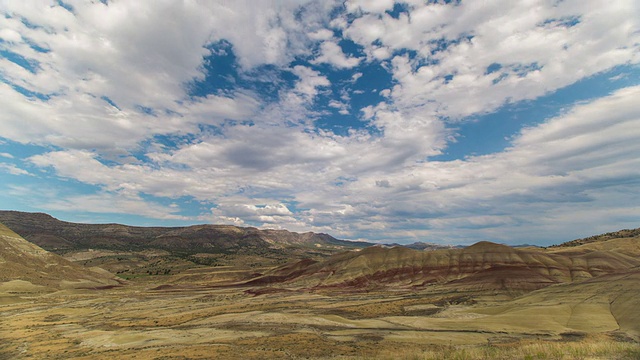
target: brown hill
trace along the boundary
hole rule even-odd
[[[13,211],[0,211],[0,221],[26,239],[48,250],[62,252],[70,250],[93,249],[122,250],[145,250],[153,248],[181,254],[245,252],[261,254],[268,252],[286,255],[302,248],[322,254],[327,254],[349,249],[366,247],[372,244],[339,240],[326,234],[306,233],[302,234],[283,230],[263,230],[223,225],[199,225],[183,227],[140,227],[115,224],[84,224],[61,221],[43,213],[29,213]]]
[[[70,288],[92,288],[116,285],[120,284],[112,274],[100,269],[88,269],[68,261],[57,255],[49,252],[27,241],[0,223],[0,292],[7,293],[15,293],[41,291],[48,291],[53,289]]]
[[[598,243],[603,242],[614,239],[629,238],[640,238],[640,227],[635,229],[626,229],[593,236],[585,238],[570,241],[557,245],[551,247],[571,247],[583,245],[593,243]]]
[[[453,249],[424,252],[401,247],[388,248],[380,247],[370,247],[362,250],[338,254],[319,262],[307,261],[277,268],[249,282],[254,285],[279,283],[308,288],[422,288],[434,284],[446,284],[454,289],[477,290],[503,290],[524,292],[542,288],[554,284],[571,282],[624,271],[640,265],[640,258],[615,251],[603,251],[592,249],[577,249],[570,253],[556,252],[533,248],[519,249],[488,242],[481,242],[464,249]],[[619,244],[622,249],[632,246]]]
[[[555,247],[551,247],[547,250],[554,253],[569,255],[595,251],[612,252],[610,251],[635,257],[640,257],[640,234],[632,236],[622,236],[618,238],[603,237],[598,240],[580,243],[569,242]],[[566,244],[573,244],[569,246],[563,246]]]

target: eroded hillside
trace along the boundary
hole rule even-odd
[[[249,264],[188,268],[178,274],[148,274],[119,283],[108,273],[88,269],[80,265],[97,253],[117,250],[89,250],[74,252],[76,262],[70,262],[27,241],[5,227],[0,227],[0,318],[0,359],[63,358],[94,359],[132,358],[195,359],[260,359],[309,358],[313,359],[480,358],[634,359],[640,357],[640,296],[640,237],[609,238],[568,247],[540,248],[514,248],[485,241],[466,248],[421,251],[400,247],[373,247],[300,260],[273,267],[255,268]],[[148,257],[165,257],[164,249],[142,249]],[[210,229],[194,227],[193,232]]]
[[[272,270],[262,276],[252,280],[248,284],[267,284],[273,286],[279,283],[306,288],[390,288],[423,289],[436,284],[458,289],[501,290],[527,292],[555,284],[578,281],[629,270],[640,265],[640,259],[635,252],[638,240],[633,237],[613,241],[604,245],[596,245],[568,250],[547,250],[540,248],[519,249],[488,242],[481,242],[467,248],[429,251],[420,251],[399,247],[390,248],[376,247],[335,255],[320,262],[303,261],[296,264],[283,266]]]
[[[36,292],[44,292],[68,288],[93,288],[118,285],[122,283],[111,274],[101,269],[83,267],[45,250],[27,241],[0,223],[0,292],[12,294]]]

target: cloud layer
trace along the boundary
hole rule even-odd
[[[466,243],[484,239],[545,244],[623,227],[636,227],[640,218],[640,156],[639,70],[640,8],[635,0],[542,2],[493,2],[354,1],[338,2],[280,2],[69,1],[59,4],[35,1],[2,3],[0,22],[0,127],[0,173],[5,173],[5,196],[44,211],[107,214],[133,214],[161,221],[206,222],[329,232],[337,237],[383,241],[430,241]],[[452,144],[485,140],[486,133],[500,132],[501,124],[486,125],[482,133],[463,139],[460,130],[488,115],[503,115],[522,103],[541,108],[540,114],[521,119],[518,131],[506,134],[509,143],[504,149],[445,160],[442,156]],[[601,80],[577,101],[553,95],[595,77]],[[560,104],[564,108],[551,117],[542,109]]]

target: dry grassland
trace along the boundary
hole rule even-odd
[[[557,293],[540,291],[511,301],[503,300],[490,294],[469,294],[436,288],[417,292],[374,292],[346,293],[312,292],[296,289],[196,286],[177,277],[152,276],[133,281],[123,287],[99,290],[67,290],[45,293],[29,287],[4,288],[0,298],[0,359],[331,359],[635,359],[640,358],[640,345],[634,337],[620,331],[615,319],[606,305],[606,296],[591,296],[589,301],[576,300],[559,289]]]

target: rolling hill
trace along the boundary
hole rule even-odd
[[[626,229],[588,237],[586,238],[578,239],[562,243],[562,244],[552,246],[552,248],[559,247],[572,247],[579,246],[592,243],[601,243],[610,240],[625,238],[638,238],[640,235],[640,228],[635,229]]]
[[[320,259],[342,251],[367,247],[371,243],[338,240],[329,235],[309,232],[297,233],[284,230],[260,230],[256,228],[221,225],[198,225],[182,227],[140,227],[117,224],[86,224],[61,221],[47,214],[12,211],[0,211],[0,221],[27,240],[45,249],[87,266],[98,266],[125,276],[137,276],[143,274],[170,274],[201,266],[241,266],[262,267],[282,264],[295,259],[311,258]]]
[[[7,293],[23,293],[48,291],[65,288],[94,288],[117,285],[121,283],[111,274],[104,270],[95,268],[85,268],[47,251],[27,241],[0,223],[0,292]]]
[[[516,292],[526,292],[561,283],[567,283],[594,278],[603,275],[621,273],[640,265],[638,238],[623,238],[599,244],[594,242],[588,246],[547,250],[534,248],[515,248],[489,242],[481,242],[466,248],[429,251],[420,251],[399,247],[388,248],[380,247],[370,247],[362,250],[338,254],[321,261],[305,260],[274,269],[252,280],[247,284],[284,284],[308,288],[392,288],[417,289],[435,285],[445,285],[452,289],[469,290],[504,290]]]
[[[572,241],[546,249],[533,247],[511,247],[484,241],[465,248],[446,248],[428,247],[423,250],[417,250],[402,246],[370,246],[371,244],[338,240],[326,234],[306,233],[301,234],[282,230],[264,230],[223,225],[199,225],[184,227],[137,227],[114,224],[82,224],[60,221],[46,214],[0,211],[0,220],[27,240],[87,266],[101,266],[113,272],[131,274],[144,273],[148,274],[175,273],[200,265],[223,265],[257,269],[239,273],[257,275],[247,281],[246,285],[268,285],[279,284],[304,288],[366,289],[371,288],[421,289],[435,285],[445,285],[453,289],[474,290],[494,290],[523,293],[543,288],[553,284],[566,283],[622,272],[640,265],[640,230],[626,230]]]
[[[115,224],[86,224],[61,221],[47,214],[10,211],[0,211],[0,221],[28,240],[48,250],[55,251],[86,249],[137,250],[153,248],[176,252],[183,252],[191,254],[202,252],[207,253],[237,251],[243,248],[252,248],[257,251],[269,249],[274,250],[301,247],[310,247],[322,251],[335,251],[365,247],[372,244],[339,240],[326,234],[289,232],[285,230],[260,230],[256,228],[221,225],[199,225],[183,227],[140,227]]]
[[[281,358],[290,357],[331,358],[434,358],[593,358],[637,358],[640,348],[640,236],[605,236],[589,241],[548,248],[507,246],[484,241],[465,248],[416,250],[401,246],[373,246],[338,250],[342,243],[315,243],[318,235],[207,225],[178,228],[138,228],[112,224],[96,225],[64,223],[43,214],[14,213],[31,237],[64,245],[56,250],[75,261],[70,262],[29,242],[4,226],[0,226],[0,303],[3,313],[0,330],[0,358],[158,358]],[[213,252],[188,255],[235,257],[235,266],[198,266],[164,276],[150,276],[151,266],[189,250],[188,244]],[[129,271],[139,266],[134,258],[147,256],[146,271],[122,284],[107,272],[80,266],[110,259]],[[290,261],[286,264],[254,267],[250,261],[277,254]]]

